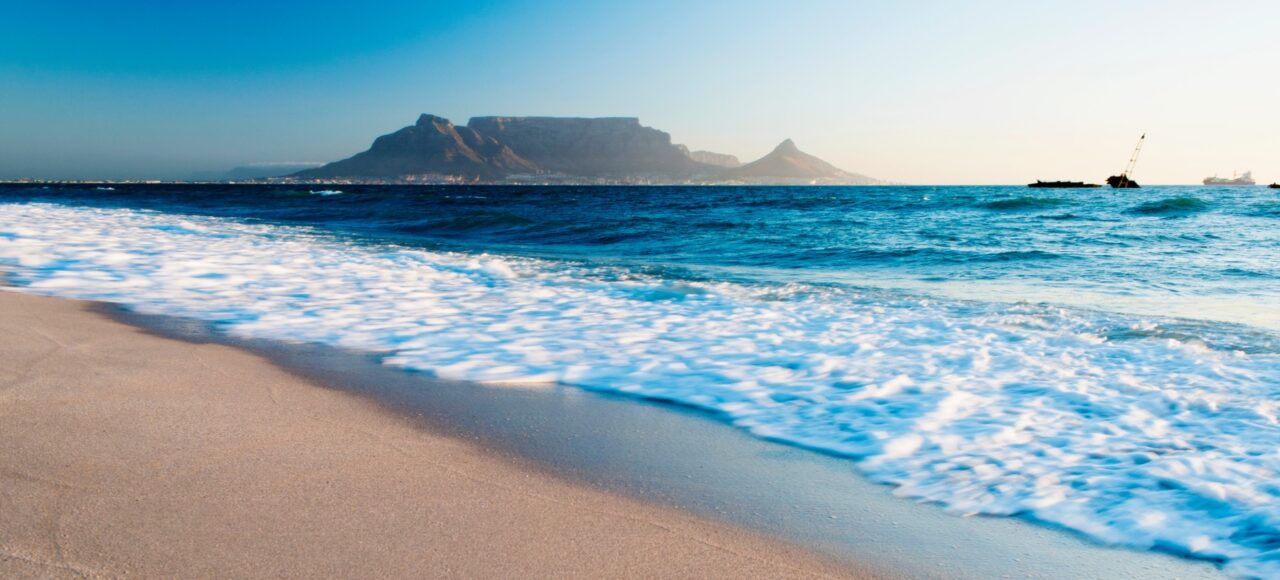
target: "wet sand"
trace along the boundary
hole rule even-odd
[[[468,440],[433,431],[362,396],[326,387],[285,370],[252,352],[220,344],[200,344],[161,337],[105,317],[87,303],[0,291],[0,441],[0,577],[319,577],[513,577],[656,576],[738,577],[883,576],[885,571],[827,557],[744,529],[567,480]]]

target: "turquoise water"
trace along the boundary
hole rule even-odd
[[[1031,190],[1024,187],[751,187],[476,187],[472,188],[365,186],[330,189],[275,186],[116,186],[110,192],[95,187],[0,189],[0,201],[44,199],[59,203],[136,208],[314,226],[349,233],[360,239],[434,249],[506,254],[617,265],[674,279],[787,282],[899,288],[977,299],[1049,301],[1111,310],[1234,321],[1280,330],[1279,290],[1280,194],[1261,188],[1153,187],[1137,190]]]

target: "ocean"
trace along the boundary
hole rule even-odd
[[[467,186],[113,185],[0,186],[0,266],[20,291],[117,303],[143,313],[195,318],[237,336],[323,344],[378,354],[385,364],[450,379],[491,383],[548,382],[699,408],[754,435],[847,458],[851,467],[905,497],[935,502],[956,513],[1014,516],[1076,531],[1098,541],[1218,561],[1234,575],[1280,576],[1280,194],[1261,188],[1152,187],[1136,190],[1032,190],[1022,187],[471,187]]]

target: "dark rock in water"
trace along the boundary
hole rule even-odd
[[[1274,183],[1270,185],[1269,184],[1269,188],[1274,189],[1280,189],[1280,183]]]
[[[1088,184],[1083,182],[1063,181],[1042,181],[1038,180],[1034,183],[1028,184],[1029,188],[1099,188],[1100,184]]]
[[[1119,189],[1132,188],[1140,188],[1138,182],[1129,179],[1127,175],[1121,175],[1119,176],[1112,176],[1107,179],[1106,183],[1113,188]]]
[[[812,183],[866,185],[881,183],[877,180],[863,175],[847,172],[800,150],[791,139],[787,139],[777,146],[771,153],[760,159],[737,168],[733,168],[719,173],[722,178],[735,181],[766,184],[803,184]]]

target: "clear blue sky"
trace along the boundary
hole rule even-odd
[[[1280,2],[1119,1],[647,2],[566,2],[278,1],[0,0],[7,28],[0,36],[0,177],[174,177],[250,163],[335,160],[364,149],[378,135],[411,123],[420,112],[440,114],[460,123],[475,115],[637,116],[691,147],[755,158],[786,138],[844,168],[891,180],[921,183],[1019,183],[1038,178],[1100,179],[1121,169],[1139,133],[1151,134],[1137,177],[1148,182],[1192,182],[1210,174],[1253,169],[1260,179],[1280,180],[1280,43],[1276,39]]]

